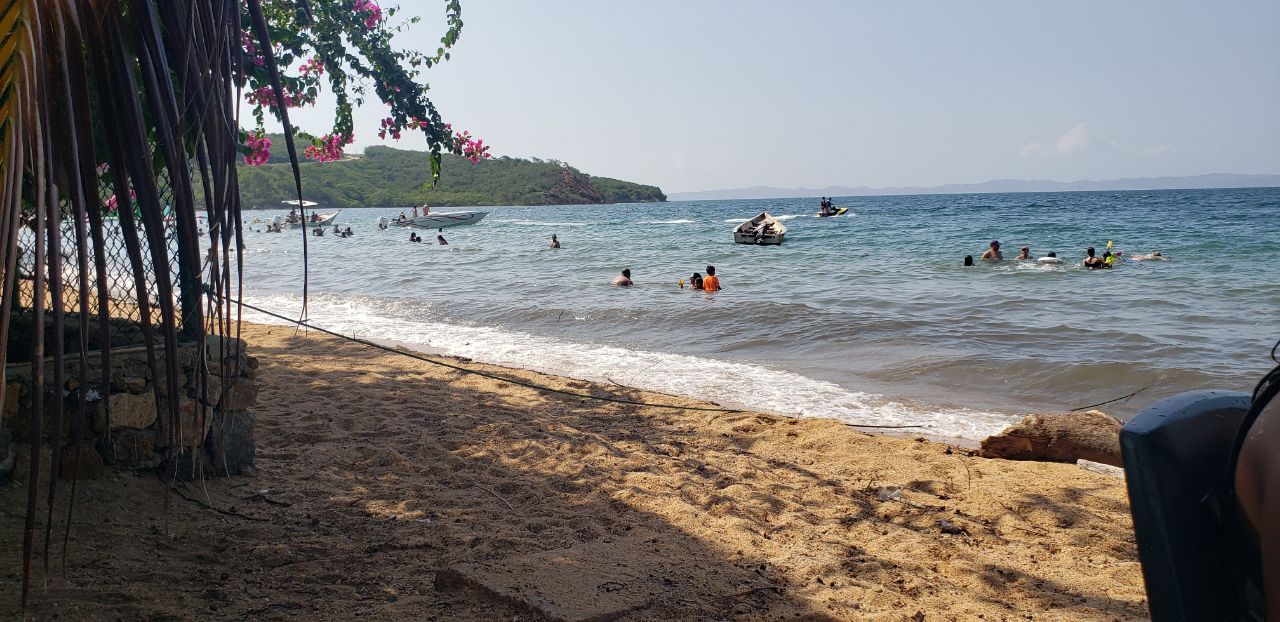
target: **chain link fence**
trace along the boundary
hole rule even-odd
[[[99,208],[104,215],[103,232],[108,311],[111,318],[111,346],[118,347],[141,343],[140,325],[143,309],[138,303],[140,297],[146,300],[152,324],[160,323],[156,266],[146,239],[147,232],[132,201],[117,201],[111,180],[100,178],[98,188]],[[62,307],[65,314],[67,352],[79,347],[72,336],[78,329],[81,278],[73,208],[64,200],[60,206],[60,221],[63,294]],[[37,234],[33,217],[18,232],[22,251],[19,260],[14,329],[21,330],[24,323],[29,326],[37,303],[34,297],[35,253]],[[181,307],[179,293],[178,244],[175,219],[166,208],[163,233],[168,250],[167,268],[174,290],[174,302],[179,322],[188,315]],[[126,224],[117,216],[120,209],[134,209],[134,226],[140,242],[142,294],[126,246]],[[97,348],[97,316],[99,308],[98,275],[91,249],[86,249],[88,260],[87,276],[91,340]],[[171,206],[172,191],[166,178],[161,178],[161,202]],[[43,303],[47,318],[53,309],[52,298],[46,290]],[[86,221],[86,243],[93,243]],[[24,340],[9,341],[16,346]],[[45,352],[53,352],[47,344]]]

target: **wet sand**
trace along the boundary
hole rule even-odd
[[[830,420],[800,420],[755,413],[717,413],[607,403],[509,385],[283,326],[244,325],[250,353],[260,359],[256,473],[183,486],[176,494],[153,475],[108,471],[102,479],[80,482],[66,568],[62,566],[59,533],[46,589],[38,555],[32,615],[41,619],[538,619],[538,612],[584,611],[639,587],[608,579],[610,563],[638,570],[648,592],[620,619],[1131,620],[1148,618],[1123,481],[1070,465],[982,460],[966,450],[926,440],[873,436]],[[16,616],[25,485],[9,484],[0,491],[0,531],[9,552],[0,563],[0,618]],[[460,365],[561,389],[676,406],[706,405],[677,397],[462,361]],[[537,565],[569,559],[574,571],[544,566],[546,576],[559,572],[553,593],[533,594],[519,586],[548,581]],[[505,588],[484,577],[511,576]]]

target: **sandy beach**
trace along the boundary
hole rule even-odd
[[[245,325],[243,335],[259,360],[255,474],[194,483],[169,493],[155,475],[107,470],[102,479],[80,482],[65,574],[57,534],[48,580],[36,559],[33,617],[45,619],[531,620],[545,616],[579,619],[908,620],[1135,620],[1148,618],[1123,481],[1071,465],[984,460],[945,443],[867,434],[834,421],[637,406],[574,398],[466,374],[317,334],[277,326]],[[0,565],[0,618],[16,617],[25,486],[14,482],[0,490],[1,533],[10,546]],[[676,406],[707,406],[686,399],[453,359],[442,360],[554,388]]]

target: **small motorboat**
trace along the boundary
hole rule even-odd
[[[333,224],[341,210],[322,214],[318,214],[314,220],[310,217],[298,218],[295,214],[293,219],[283,216],[278,216],[273,220],[272,224],[282,227],[296,228],[305,227],[326,227]]]
[[[827,217],[843,215],[847,212],[849,208],[845,207],[838,207],[827,213],[818,212],[815,216],[822,217]]]
[[[293,208],[288,217],[278,216],[271,223],[280,227],[298,228],[306,226],[311,227],[332,225],[341,210],[320,214],[313,213],[317,217],[313,219],[307,215],[307,208],[312,208],[320,204],[313,201],[305,200],[284,200],[283,203]]]
[[[741,244],[774,245],[782,244],[786,231],[786,226],[765,211],[757,216],[736,227],[734,231],[734,242]]]
[[[422,228],[427,229],[461,225],[475,224],[482,220],[489,212],[479,211],[469,211],[467,212],[433,213],[411,218],[387,220],[387,224],[396,226]]]

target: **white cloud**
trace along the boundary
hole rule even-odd
[[[1036,142],[1028,142],[1022,149],[1021,153],[1023,157],[1028,157],[1034,155],[1038,155],[1043,153],[1044,146],[1040,143]]]
[[[1074,152],[1086,150],[1090,143],[1088,133],[1086,128],[1086,124],[1082,122],[1077,124],[1057,139],[1056,146],[1058,153],[1062,155],[1066,155]]]
[[[1058,137],[1051,147],[1038,142],[1027,142],[1021,150],[1021,155],[1025,157],[1038,156],[1042,157],[1057,156],[1064,156],[1088,150],[1093,138],[1097,137],[1096,133],[1090,131],[1085,122],[1080,122]],[[1110,142],[1111,147],[1116,146],[1114,142]]]

